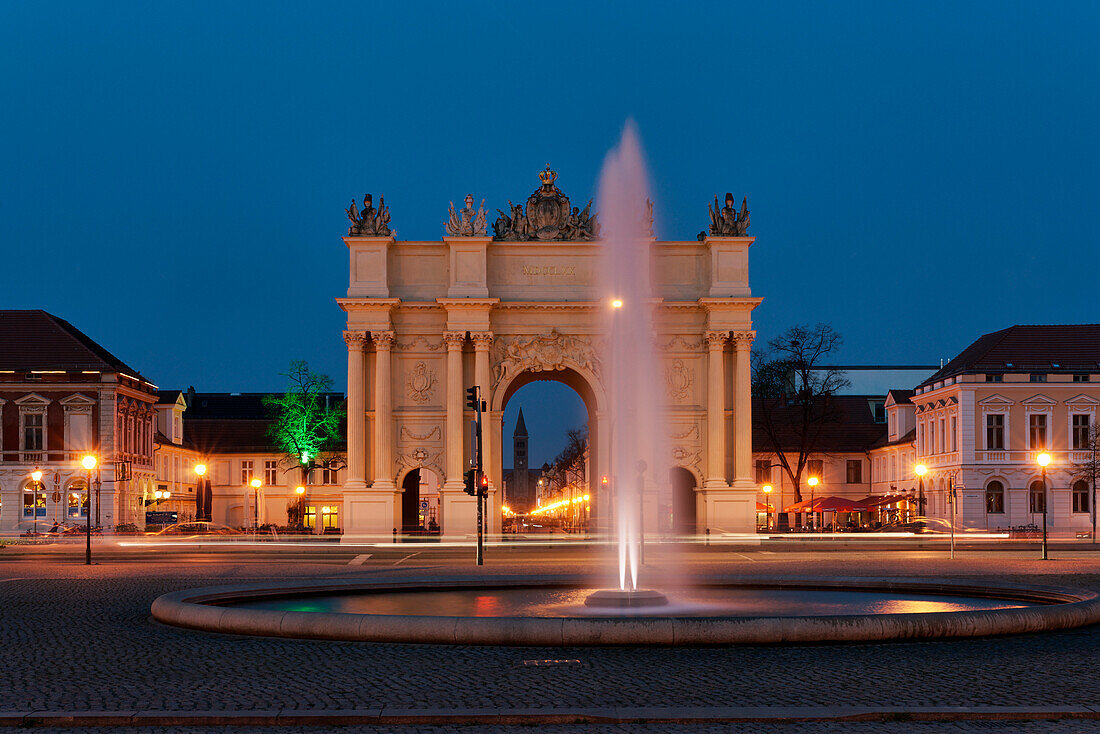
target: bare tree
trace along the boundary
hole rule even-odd
[[[826,323],[815,326],[795,325],[769,341],[766,348],[755,353],[753,359],[753,396],[757,398],[753,413],[753,424],[765,438],[768,449],[777,456],[779,464],[790,479],[795,491],[796,502],[802,501],[801,486],[802,476],[811,455],[821,453],[821,438],[826,427],[840,422],[843,416],[833,396],[851,384],[841,370],[821,368],[823,360],[837,351],[842,343],[842,336]]]
[[[1091,496],[1089,505],[1092,528],[1092,542],[1096,543],[1097,523],[1097,511],[1096,504],[1098,479],[1100,479],[1100,427],[1094,425],[1090,428],[1087,445],[1084,450],[1088,452],[1088,457],[1085,461],[1073,464],[1073,474],[1076,478],[1083,479],[1089,482],[1091,486]]]

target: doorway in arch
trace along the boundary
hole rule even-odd
[[[593,477],[597,473],[595,403],[593,391],[581,375],[570,369],[522,372],[504,390],[495,437],[499,448],[499,476],[503,477],[502,526],[503,532],[563,536],[583,533],[590,529],[597,492]]]
[[[689,470],[682,467],[673,467],[669,472],[671,506],[670,528],[675,535],[691,535],[697,532],[696,478]]]
[[[437,534],[439,530],[438,517],[439,489],[439,479],[435,472],[424,467],[408,471],[401,483],[401,532],[406,534],[415,533]]]

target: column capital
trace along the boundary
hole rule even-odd
[[[735,349],[739,351],[746,351],[750,349],[756,335],[756,331],[744,331],[742,332],[733,332],[732,339]]]
[[[704,335],[704,339],[709,349],[712,350],[723,349],[729,337],[729,333],[724,331],[707,331]]]
[[[466,336],[465,332],[444,332],[442,336],[444,342],[447,346],[448,350],[461,350],[464,345]]]
[[[368,336],[366,331],[346,331],[342,332],[349,351],[363,351],[366,346]]]
[[[392,347],[395,341],[395,332],[391,330],[383,331],[371,331],[371,337],[377,350],[384,350],[389,351]]]
[[[487,350],[491,348],[493,341],[495,335],[491,332],[475,332],[471,334],[471,338],[474,343],[475,349],[479,351]]]

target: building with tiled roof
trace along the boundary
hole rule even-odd
[[[81,523],[91,512],[93,523],[106,526],[142,524],[145,497],[153,492],[156,387],[120,359],[65,320],[43,310],[0,310],[0,531],[11,533],[47,529],[54,523]],[[89,508],[87,475],[79,460],[90,452],[100,461],[92,480],[92,500]],[[31,477],[36,468],[43,474],[39,485]]]

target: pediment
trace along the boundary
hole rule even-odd
[[[1021,401],[1023,405],[1030,406],[1052,406],[1057,405],[1057,401],[1050,398],[1044,395],[1039,394]]]
[[[15,400],[14,402],[22,407],[43,407],[51,403],[52,401],[36,393],[30,393]]]
[[[1084,394],[1080,394],[1072,398],[1066,400],[1065,403],[1068,406],[1087,406],[1092,407],[1100,405],[1100,401],[1090,396]]]
[[[1013,405],[1015,402],[999,394],[994,394],[976,403],[979,405],[989,407],[1000,407]]]
[[[97,401],[82,394],[73,394],[59,401],[62,405],[74,407],[83,407],[95,405]]]

